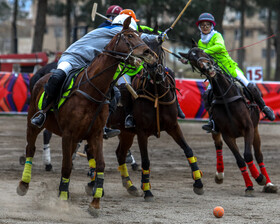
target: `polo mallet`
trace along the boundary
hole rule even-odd
[[[133,88],[127,81],[124,75],[121,77],[124,79],[126,88],[127,88],[129,92],[130,92],[134,99],[137,99],[138,97],[138,95]],[[119,70],[122,71],[120,65],[118,65]]]
[[[167,52],[171,54],[177,58],[180,59],[182,58],[178,55],[174,53],[168,49],[162,46],[162,49]]]
[[[191,2],[193,0],[189,0],[183,9],[177,17],[173,23],[169,28],[164,31],[164,32],[167,36],[167,32],[173,29],[176,24],[182,16],[183,14],[184,13]]]
[[[96,21],[95,20],[96,15],[100,16],[100,17],[110,21],[112,22],[113,21],[109,18],[108,18],[105,16],[97,12],[97,10],[98,4],[96,3],[94,3],[92,8],[92,12],[91,15],[92,21]]]

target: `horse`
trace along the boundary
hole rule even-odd
[[[263,161],[263,155],[261,149],[261,141],[258,129],[259,119],[260,114],[259,109],[247,88],[240,83],[236,84],[237,80],[225,72],[216,65],[211,57],[209,56],[195,44],[189,51],[188,53],[179,53],[182,57],[187,59],[193,68],[205,76],[211,85],[213,93],[213,101],[208,102],[208,98],[210,95],[204,94],[203,98],[205,106],[210,104],[211,106],[212,116],[215,123],[217,132],[212,133],[212,138],[213,138],[216,150],[216,172],[215,179],[216,183],[221,184],[224,178],[224,167],[222,151],[223,142],[221,136],[234,155],[235,159],[244,179],[246,188],[245,191],[245,196],[253,196],[254,188],[245,164],[247,164],[251,174],[258,184],[263,186],[263,192],[268,192],[277,193],[277,186],[272,184]],[[236,141],[239,137],[244,137],[244,159],[240,154]],[[253,161],[252,146],[253,146],[255,158],[259,166],[261,173],[258,170]],[[246,101],[251,100],[249,103]]]
[[[38,102],[44,90],[44,86],[51,74],[45,75],[37,82],[32,90],[29,109],[27,119],[27,132],[26,161],[22,177],[17,188],[17,193],[22,196],[27,193],[31,179],[32,160],[36,149],[35,144],[38,134],[45,128],[54,133],[62,137],[62,149],[63,157],[62,161],[61,178],[59,189],[59,199],[67,201],[69,197],[69,184],[72,167],[72,161],[71,157],[78,144],[81,140],[86,140],[88,144],[87,156],[89,161],[89,166],[95,166],[96,170],[95,174],[96,178],[96,183],[92,192],[92,199],[88,210],[91,215],[97,216],[100,208],[100,200],[103,195],[103,188],[105,164],[102,150],[103,144],[103,128],[105,125],[108,114],[108,102],[109,96],[114,84],[113,77],[116,71],[118,64],[122,61],[134,65],[139,65],[143,59],[146,63],[155,63],[157,57],[143,41],[137,31],[132,30],[129,26],[131,19],[129,16],[125,21],[121,32],[115,35],[106,47],[104,51],[96,57],[88,67],[79,72],[69,95],[64,103],[59,110],[49,111],[44,125],[40,128],[32,125],[30,120],[38,110]]]
[[[109,118],[107,125],[121,130],[119,137],[119,143],[116,150],[116,154],[123,185],[129,193],[134,196],[139,196],[138,190],[133,184],[130,178],[125,161],[126,154],[132,145],[135,135],[137,136],[141,157],[142,177],[141,179],[142,185],[141,187],[144,193],[144,201],[152,201],[154,196],[151,191],[150,176],[150,162],[148,154],[148,138],[153,135],[159,138],[161,131],[166,131],[183,150],[192,170],[192,176],[194,180],[193,187],[194,192],[200,195],[204,193],[203,186],[201,178],[202,174],[198,167],[196,157],[194,157],[192,150],[186,141],[177,120],[178,114],[176,99],[175,78],[165,70],[163,65],[164,53],[160,45],[148,45],[152,50],[156,52],[159,57],[159,61],[154,66],[145,65],[143,74],[135,77],[132,82],[132,87],[136,92],[137,98],[133,100],[131,94],[123,83],[120,87],[121,93],[121,99],[116,110]],[[125,118],[125,108],[131,106],[135,124],[135,128],[125,128],[124,122]]]
[[[51,157],[50,145],[50,141],[52,137],[52,132],[48,131],[50,130],[45,129],[43,132],[43,147],[42,160],[46,171],[50,171],[52,170]],[[49,63],[38,70],[30,80],[29,87],[29,91],[32,92],[32,90],[37,81],[44,76],[50,73],[52,69],[56,69],[58,64],[58,60],[52,61],[54,62]],[[127,156],[126,162],[131,164],[132,169],[135,171],[138,169],[138,165],[135,160],[134,157],[130,151]],[[24,155],[20,157],[20,165],[24,165],[26,160],[25,155]],[[72,156],[72,160],[74,160],[76,156],[76,152],[77,152],[81,144],[81,143],[82,142],[78,143],[77,147],[73,155]],[[86,150],[86,145],[85,148]]]

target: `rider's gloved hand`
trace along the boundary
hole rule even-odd
[[[164,41],[169,39],[167,33],[167,32],[171,30],[171,28],[166,29],[164,32],[163,32],[160,34],[159,34],[157,39],[159,43],[163,43]]]
[[[184,64],[188,64],[188,60],[183,58],[179,58],[181,59],[177,59]]]

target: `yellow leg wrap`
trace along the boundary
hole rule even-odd
[[[202,172],[199,170],[197,170],[193,172],[193,179],[196,180],[201,179],[202,175]]]
[[[95,159],[91,159],[87,162],[89,163],[89,167],[92,168],[96,168],[96,163]]]
[[[70,179],[64,178],[62,176],[62,182],[65,183],[69,183]]]
[[[150,190],[150,183],[143,183],[142,186],[142,190],[145,191]]]
[[[125,162],[124,164],[119,166],[118,168],[119,172],[120,170],[121,176],[126,177],[128,177],[129,176],[126,164]]]
[[[64,191],[61,191],[60,194],[60,199],[64,201],[67,201],[68,199],[68,192]]]
[[[27,157],[26,160],[24,170],[22,176],[22,181],[26,183],[30,183],[31,179],[32,162],[33,158],[31,157]]]
[[[197,158],[193,156],[194,157],[187,158],[190,164],[197,162]]]
[[[98,187],[95,189],[95,193],[93,197],[96,198],[101,198],[103,194],[103,186],[102,188]],[[103,179],[104,181],[104,173],[102,172],[97,172],[97,178],[99,179]]]
[[[142,168],[142,172],[145,176],[145,174],[150,174],[150,170],[143,170]]]

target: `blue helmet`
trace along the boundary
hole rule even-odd
[[[213,25],[214,26],[216,25],[214,16],[212,14],[208,13],[202,13],[199,17],[197,22],[196,23],[197,26],[199,26],[199,23],[204,21],[211,22]]]

